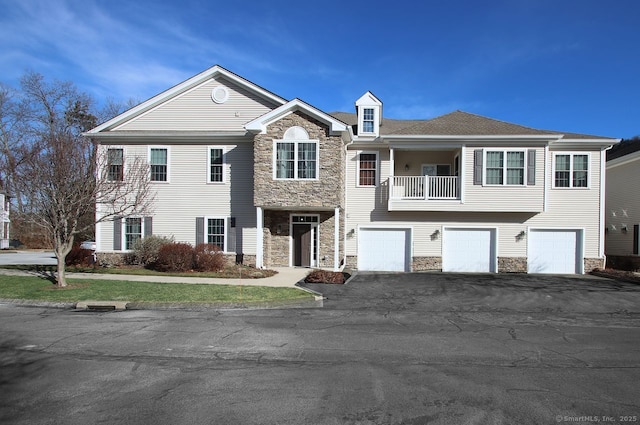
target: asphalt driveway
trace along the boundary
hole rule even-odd
[[[413,312],[421,314],[452,311],[554,314],[561,315],[569,313],[610,314],[640,313],[640,284],[625,282],[588,275],[483,274],[443,273],[438,272],[418,273],[388,273],[358,272],[346,285],[304,284],[308,288],[321,293],[326,297],[325,306],[332,309],[400,311]]]
[[[479,424],[636,423],[640,421],[640,286],[587,276],[475,275],[431,273],[399,274],[359,274],[346,285],[308,285],[325,294],[324,307],[250,310],[129,310],[117,313],[95,313],[0,304],[0,423],[14,425],[107,423],[112,424],[237,424],[418,425]]]

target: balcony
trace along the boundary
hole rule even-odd
[[[458,176],[390,176],[390,200],[460,200],[459,181]]]
[[[456,176],[390,176],[388,182],[388,211],[458,211],[461,207],[461,201],[460,178]]]

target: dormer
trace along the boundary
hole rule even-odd
[[[382,102],[374,95],[369,90],[355,102],[358,121],[358,137],[378,137],[380,133],[379,129],[382,121]]]

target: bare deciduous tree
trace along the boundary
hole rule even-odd
[[[28,115],[25,106],[20,100],[17,92],[10,87],[0,84],[0,181],[1,185],[0,189],[4,190],[15,199],[18,212],[22,211],[22,198],[17,182],[19,178],[19,171],[29,152],[25,138],[27,134]]]
[[[32,126],[33,137],[31,152],[22,168],[21,185],[23,195],[29,202],[28,217],[36,225],[43,229],[51,240],[57,260],[57,286],[66,287],[65,260],[73,246],[75,237],[97,221],[111,220],[115,216],[124,216],[148,212],[152,205],[154,195],[151,189],[148,163],[141,158],[127,158],[126,172],[118,179],[107,179],[108,153],[82,134],[96,125],[96,118],[90,111],[90,99],[76,90],[70,83],[58,83],[48,84],[40,74],[27,74],[22,81],[22,90],[28,100],[36,124]],[[81,218],[94,213],[97,204],[101,213],[88,223]]]

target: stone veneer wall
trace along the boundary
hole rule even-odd
[[[596,269],[603,269],[605,264],[605,260],[604,259],[594,258],[585,258],[584,261],[584,271],[585,273],[589,273],[595,270]]]
[[[345,147],[340,135],[330,135],[328,126],[300,112],[295,112],[269,125],[266,134],[255,135],[254,142],[254,205],[267,209],[272,207],[296,209],[302,207],[309,210],[314,207],[333,208],[344,205],[345,157]],[[308,132],[310,140],[318,140],[319,146],[319,174],[318,179],[300,180],[277,180],[273,178],[273,160],[274,140],[282,140],[285,131],[294,126],[298,126],[303,128]]]
[[[528,267],[527,257],[498,257],[498,272],[527,273]]]
[[[438,270],[442,269],[442,257],[413,257],[412,262],[412,271],[419,271]]]
[[[318,267],[327,268],[334,268],[334,238],[335,220],[333,211],[329,212],[325,211],[320,212],[283,210],[264,210],[264,251],[263,258],[265,267],[289,267],[290,251],[290,215],[319,214],[319,248]],[[344,248],[343,238],[344,220],[344,213],[341,209],[340,214],[339,258],[342,259]]]

